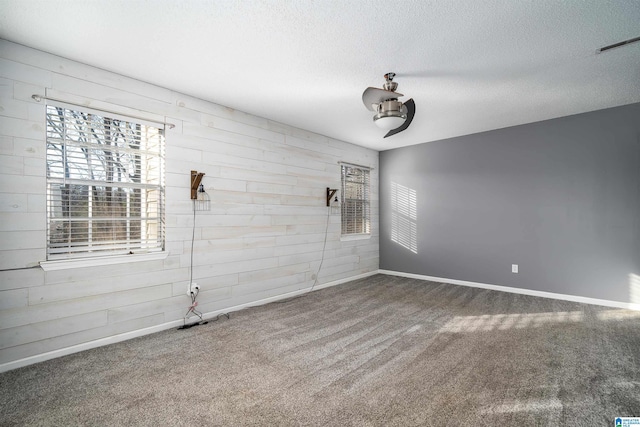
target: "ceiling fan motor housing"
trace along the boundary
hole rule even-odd
[[[390,80],[386,80],[388,81],[384,83],[383,87],[385,90],[395,92],[396,88],[397,90],[398,85],[397,83]]]

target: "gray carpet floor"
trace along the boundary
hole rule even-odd
[[[616,309],[382,275],[377,275],[295,298],[232,313],[230,318],[185,330],[169,330],[10,371],[0,375],[0,426],[179,426],[440,426],[451,425],[474,426],[612,426],[615,416],[640,416],[640,312]]]

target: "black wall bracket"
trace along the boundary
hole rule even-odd
[[[204,175],[206,175],[204,173],[200,173],[192,169],[191,174],[191,199],[195,200],[196,198],[197,200],[197,191],[200,184]]]
[[[331,198],[336,194],[337,190],[338,189],[332,189],[328,187],[325,189],[327,190],[326,197],[326,206],[329,207],[331,202]]]

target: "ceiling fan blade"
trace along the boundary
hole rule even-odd
[[[415,103],[412,98],[403,103],[403,107],[406,107],[407,111],[407,117],[405,121],[402,125],[397,128],[391,130],[383,137],[385,138],[394,135],[407,129],[411,123],[414,117],[415,113]]]
[[[375,111],[374,105],[379,104],[384,101],[388,99],[392,99],[397,98],[403,96],[403,94],[372,87],[368,87],[363,93],[362,98],[365,107],[371,111]]]

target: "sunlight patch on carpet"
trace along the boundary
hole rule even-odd
[[[605,311],[599,312],[597,316],[601,320],[617,320],[617,321],[640,318],[640,311],[620,310],[607,310]]]
[[[448,332],[453,333],[483,331],[535,328],[551,324],[562,323],[574,323],[583,321],[583,313],[579,311],[571,312],[555,312],[533,313],[507,314],[472,316],[459,316],[455,317],[441,328],[440,332]]]
[[[537,400],[524,402],[518,401],[514,401],[509,403],[505,403],[484,409],[481,413],[486,414],[505,413],[528,412],[560,411],[563,407],[562,402],[556,398],[551,399]]]

